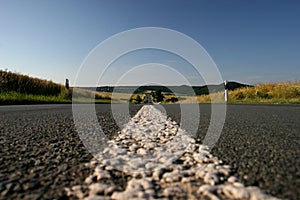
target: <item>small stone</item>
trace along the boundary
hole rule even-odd
[[[107,195],[111,195],[116,189],[116,187],[114,186],[108,186],[110,187],[106,188],[104,194]]]
[[[131,144],[133,145],[129,146],[129,150],[132,151],[137,151],[135,150],[139,147],[135,144]]]
[[[135,196],[133,192],[114,192],[111,197],[111,199],[122,200],[126,200],[134,198]]]
[[[111,177],[110,173],[107,171],[101,170],[103,171],[95,171],[94,175],[97,176],[97,180],[110,179]]]
[[[149,195],[149,197],[153,197],[155,195],[155,191],[152,189],[148,189],[144,191],[146,192],[145,193]]]
[[[220,191],[218,192],[220,192],[226,196],[227,198],[234,199],[248,199],[249,197],[249,192],[244,188],[236,187],[232,185],[223,185],[219,187]]]
[[[197,178],[204,179],[204,178],[207,173],[206,171],[202,170],[198,170],[195,175],[196,177]]]
[[[35,162],[35,166],[37,166],[41,164],[41,160],[39,159],[38,158]]]
[[[73,195],[80,199],[82,199],[84,196],[84,194],[82,190],[82,186],[78,185],[72,187],[73,193]]]
[[[143,148],[139,148],[137,151],[137,154],[142,155],[146,155],[147,154],[147,150]]]
[[[6,186],[6,190],[4,190],[1,194],[1,196],[5,196],[10,193],[13,188],[15,185],[14,183],[8,183]]]
[[[183,177],[181,180],[182,183],[187,183],[191,182],[191,178],[187,177]]]
[[[105,170],[110,171],[112,171],[116,168],[110,165],[109,166],[105,166]]]
[[[145,177],[146,175],[145,171],[140,170],[142,171],[140,171],[138,170],[131,173],[131,174],[133,178],[139,179]]]
[[[155,143],[151,142],[147,142],[149,143],[145,143],[143,147],[150,150],[155,148],[156,147]]]
[[[91,167],[92,166],[96,166],[99,162],[96,160],[94,160],[90,162]]]
[[[167,182],[172,183],[177,182],[181,180],[181,177],[178,173],[178,171],[173,171],[175,172],[171,172],[163,174],[163,177],[166,183]]]
[[[109,186],[105,184],[99,183],[93,183],[95,184],[91,184],[89,187],[89,191],[90,189],[89,194],[91,195],[104,194],[104,192]]]
[[[148,190],[153,188],[153,186],[152,182],[148,179],[149,180],[145,179],[140,179],[142,180],[139,180],[141,185],[142,185],[144,190]]]
[[[199,151],[200,152],[205,151],[209,151],[209,147],[204,145],[200,145],[199,148],[198,152]]]
[[[182,190],[178,187],[170,187],[165,189],[164,188],[163,194],[167,197],[176,196],[178,194],[182,193]]]
[[[199,194],[205,194],[206,192],[213,193],[217,190],[217,186],[211,185],[204,185],[200,186],[197,192]]]
[[[205,156],[203,154],[195,153],[193,155],[194,160],[199,163],[203,163],[204,161]]]
[[[229,176],[230,172],[230,170],[225,168],[220,168],[219,170],[218,168],[218,173],[221,174],[223,174],[225,176]]]
[[[203,179],[205,183],[212,185],[214,185],[219,182],[219,177],[215,174],[207,173],[204,177],[204,179]]]
[[[92,183],[97,181],[97,176],[92,175],[88,176],[85,180],[85,183],[89,185],[92,184]]]
[[[128,162],[128,164],[131,168],[135,170],[137,169],[145,166],[145,162],[142,158],[138,157],[136,158],[132,158],[130,162]]]
[[[243,187],[245,186],[241,183],[239,182],[235,182],[234,181],[233,186],[238,187]]]
[[[86,200],[110,200],[110,197],[101,196],[95,195],[91,195],[83,199]]]
[[[227,182],[232,184],[233,183],[238,181],[238,179],[236,177],[232,176],[228,178]]]
[[[153,179],[158,181],[158,179],[159,181],[163,173],[163,169],[161,168],[157,168],[155,169],[154,170],[152,174],[152,177]]]
[[[156,166],[157,168],[157,164],[152,162],[150,162],[146,164],[145,167],[146,169],[151,170],[155,168]]]
[[[132,192],[136,191],[140,191],[142,190],[142,186],[137,179],[131,179],[127,184],[126,191],[132,191]]]
[[[67,164],[63,164],[59,166],[58,169],[59,171],[63,172],[67,170],[68,169],[68,165]]]
[[[69,197],[73,195],[73,191],[69,188],[64,188],[66,195]]]
[[[249,200],[262,200],[260,199],[269,200],[278,200],[277,198],[270,196],[266,194],[257,187],[253,186],[250,186],[246,188],[249,193],[250,197]]]

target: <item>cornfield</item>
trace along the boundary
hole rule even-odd
[[[289,82],[285,82],[283,83],[276,83],[258,84],[257,86],[253,87],[249,87],[235,90],[230,93],[229,94],[231,98],[239,100],[250,99],[258,98],[261,99],[267,99],[280,98],[284,99],[299,98],[300,96],[300,82],[293,82],[295,83]]]
[[[264,83],[258,84],[253,87],[246,87],[234,90],[229,92],[229,102],[232,103],[300,103],[300,82],[284,82],[282,83]],[[198,96],[198,102],[203,103],[210,103],[212,98],[216,102],[224,102],[224,92],[219,92],[208,95],[204,95]]]
[[[50,96],[55,96],[60,95],[63,91],[64,93],[64,86],[58,84],[51,81],[34,78],[24,75],[7,71],[0,70],[0,93],[15,92],[23,94],[43,95]]]

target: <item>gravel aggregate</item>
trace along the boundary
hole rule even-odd
[[[76,185],[82,183],[89,174],[92,173],[91,169],[84,165],[91,160],[92,156],[86,149],[75,130],[73,122],[71,105],[38,105],[34,106],[4,106],[0,107],[0,187],[0,199],[68,199],[63,188],[72,184]],[[103,125],[104,131],[108,133],[108,137],[112,137],[111,133],[116,133],[119,129],[114,122],[110,111],[110,107],[106,105],[97,105],[99,123]],[[138,106],[132,106],[131,110],[133,115],[140,107]]]
[[[101,199],[109,197],[112,199],[203,199],[243,199],[247,200],[254,199],[277,199],[266,194],[256,187],[246,187],[234,177],[230,175],[230,166],[221,164],[224,163],[209,152],[207,146],[196,144],[196,140],[190,135],[179,127],[176,122],[170,119],[164,114],[152,105],[145,105],[140,110],[125,126],[116,137],[108,142],[108,146],[91,161],[90,166],[95,168],[94,173],[87,177],[84,185],[77,185],[66,189],[67,195],[83,199]],[[134,143],[136,148],[130,148]],[[123,179],[123,181],[114,181],[117,179]]]
[[[41,105],[37,106],[0,106],[0,199],[71,199],[67,195],[65,188],[83,184],[89,176],[95,172],[93,168],[85,163],[90,163],[93,159],[80,140],[74,128],[71,105]],[[228,181],[242,182],[246,187],[257,186],[267,193],[279,198],[290,199],[299,199],[300,193],[300,158],[300,137],[299,133],[300,127],[300,106],[280,105],[228,105],[226,121],[221,137],[212,151],[212,155],[221,158],[225,165],[231,165],[231,174],[234,178],[229,177]],[[110,109],[110,105],[96,105],[99,122],[110,140],[120,130],[114,121]],[[198,132],[200,139],[203,139],[209,123],[210,111],[209,105],[200,105],[201,121]],[[168,105],[164,107],[169,117],[180,123],[179,105]],[[132,116],[138,111],[141,106],[131,106],[131,112]],[[179,192],[178,188],[175,187],[166,191],[166,193]],[[121,185],[125,183],[126,177],[115,180]],[[108,193],[115,189],[103,186]],[[184,177],[182,181],[188,181]],[[142,155],[143,150],[139,150]]]

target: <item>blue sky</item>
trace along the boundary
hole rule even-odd
[[[184,33],[195,40],[204,47],[217,65],[224,79],[233,80],[251,84],[260,82],[281,81],[299,81],[300,73],[300,1],[295,0],[281,1],[242,1],[238,0],[218,1],[201,0],[197,1],[156,0],[152,1],[139,0],[36,0],[0,0],[0,69],[6,69],[62,83],[67,76],[72,84],[80,66],[91,50],[101,42],[113,35],[129,29],[143,27],[162,27],[172,29]],[[174,66],[183,72],[185,76],[190,77],[192,84],[203,84],[202,79],[193,77],[193,73],[190,66],[181,59],[165,52],[153,51],[142,51],[120,58],[111,68],[111,73],[106,74],[104,85],[113,84],[108,81],[119,68],[153,61]],[[166,75],[162,74],[161,79]]]

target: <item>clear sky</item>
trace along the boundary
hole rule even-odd
[[[0,0],[0,69],[6,69],[62,83],[68,78],[73,84],[77,71],[87,55],[96,45],[113,35],[129,29],[141,27],[162,27],[172,29],[184,33],[198,42],[205,48],[217,65],[224,79],[233,80],[251,84],[260,82],[281,81],[300,81],[300,1],[296,0],[279,1],[275,0],[244,1],[238,0],[200,0],[196,1],[190,0],[154,0],[148,1],[142,0],[24,0]],[[153,62],[153,55],[156,55],[155,60],[164,64],[172,63],[192,78],[192,74],[188,65],[173,55],[156,51],[146,51],[126,56],[118,61],[105,78],[108,86],[112,73],[125,65],[133,65]],[[201,81],[193,80],[192,84],[201,84]],[[161,74],[162,80],[165,75]],[[166,63],[167,59],[171,63]]]

